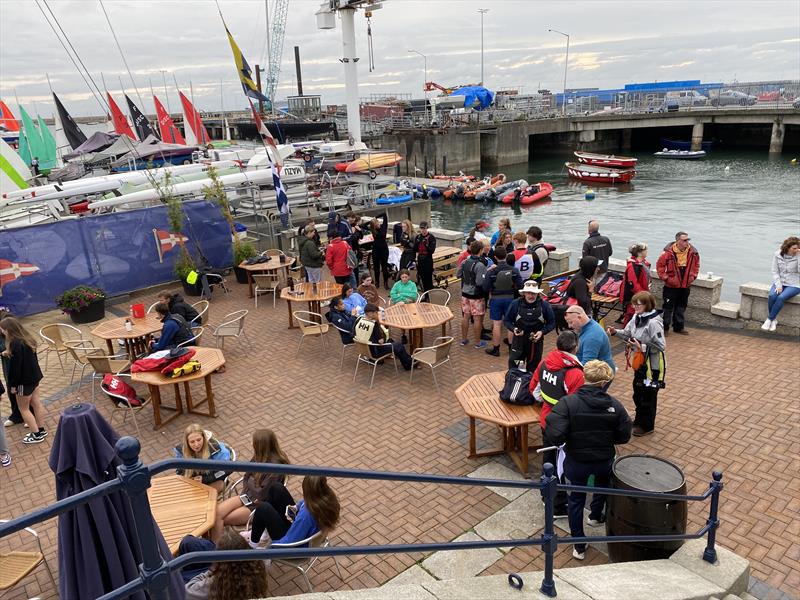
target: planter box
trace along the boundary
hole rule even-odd
[[[241,284],[248,284],[248,278],[247,271],[237,266],[236,265],[233,269],[237,282]]]
[[[198,281],[194,284],[188,284],[183,278],[181,281],[183,290],[185,295],[188,296],[197,297],[202,295],[202,284],[198,276]]]
[[[105,299],[100,299],[89,304],[86,308],[79,312],[70,313],[70,319],[77,324],[82,324],[94,322],[103,319],[105,315]]]

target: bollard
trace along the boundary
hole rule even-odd
[[[549,597],[557,597],[555,583],[553,577],[554,555],[558,548],[557,539],[554,529],[554,503],[557,490],[556,489],[557,479],[554,475],[554,466],[550,463],[544,463],[543,468],[543,473],[541,477],[541,482],[543,486],[545,508],[544,529],[542,537],[542,547],[545,554],[544,567],[544,575],[540,589],[541,593]]]
[[[723,487],[722,480],[722,473],[718,471],[714,471],[712,475],[713,479],[710,485],[712,491],[709,515],[707,523],[710,527],[708,534],[707,545],[703,554],[703,560],[713,564],[716,560],[717,556],[715,548],[715,539],[717,530],[720,522],[718,516],[719,495]]]

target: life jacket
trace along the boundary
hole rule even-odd
[[[533,256],[526,249],[521,253],[516,250],[515,249],[514,254],[516,258],[514,266],[518,269],[523,280],[526,280],[530,278],[536,267],[537,262],[537,258]]]
[[[529,250],[534,262],[533,271],[531,275],[531,279],[538,279],[542,277],[544,273],[544,267],[549,257],[549,251],[544,243],[539,243],[529,248]],[[544,248],[547,254],[547,258],[542,263],[535,251],[540,248]]]
[[[370,319],[362,317],[356,323],[354,327],[354,340],[361,343],[370,343],[375,327],[377,323]],[[384,339],[388,339],[389,335],[388,329],[382,326],[381,327]]]
[[[567,303],[567,297],[566,295],[572,281],[571,277],[566,277],[557,282],[553,282],[547,294],[546,299],[550,304],[557,305],[562,305]]]
[[[462,288],[477,288],[477,278],[476,271],[478,264],[488,265],[486,259],[481,256],[476,257],[470,256],[465,261],[465,265],[462,272]]]
[[[176,346],[189,340],[194,336],[188,323],[184,317],[178,314],[171,314],[166,318],[176,321],[179,327],[178,331],[174,334],[173,342]]]
[[[508,268],[497,271],[493,292],[496,293],[504,293],[511,292],[515,289],[514,282],[514,277],[513,268]]]
[[[515,327],[527,332],[539,330],[544,325],[545,321],[541,307],[541,300],[537,300],[533,304],[529,304],[521,298],[518,304],[517,315],[514,323]]]
[[[539,383],[541,396],[548,404],[555,405],[567,392],[567,388],[565,382],[567,372],[571,369],[576,368],[582,368],[578,365],[572,365],[562,368],[557,371],[553,372],[547,369],[543,360],[539,368]]]

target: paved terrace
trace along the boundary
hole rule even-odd
[[[214,375],[218,419],[184,415],[160,431],[152,431],[152,413],[141,412],[142,457],[147,463],[167,456],[186,425],[196,420],[249,459],[251,431],[259,426],[275,429],[292,463],[464,475],[491,461],[467,459],[467,422],[452,393],[471,374],[503,369],[507,358],[490,358],[480,349],[454,347],[455,378],[446,373],[440,394],[435,392],[429,372],[420,371],[411,387],[403,370],[396,379],[391,365],[379,367],[374,390],[368,390],[369,373],[363,368],[356,383],[352,383],[353,355],[339,369],[339,335],[330,334],[326,351],[317,339],[307,339],[300,357],[293,357],[301,334],[287,328],[287,307],[280,299],[275,309],[266,300],[254,311],[245,286],[232,283],[231,295],[215,294],[209,315],[212,326],[220,323],[224,315],[242,307],[250,309],[246,325],[253,348],[234,342],[226,344],[227,373]],[[623,453],[651,453],[676,462],[686,473],[689,494],[702,493],[714,468],[724,472],[719,543],[752,561],[752,576],[789,595],[800,588],[800,504],[798,404],[800,380],[797,339],[694,328],[690,336],[669,336],[667,387],[661,394],[656,434],[627,444]],[[483,487],[417,485],[335,479],[333,485],[342,503],[342,521],[333,538],[333,544],[377,544],[453,540],[510,503],[506,498]],[[51,433],[43,445],[22,445],[23,426],[6,429],[14,465],[0,471],[0,518],[12,517],[54,501],[53,476],[46,464],[59,412],[79,398],[52,357],[41,388],[49,410],[47,425]],[[345,581],[338,579],[332,559],[321,559],[311,575],[317,592],[380,586],[423,559],[423,555],[348,556],[340,560]],[[536,548],[512,549],[484,568],[481,574],[542,570],[542,553]],[[14,599],[58,597],[43,568],[7,597]],[[303,592],[295,574],[273,568],[269,586],[274,596]],[[563,546],[556,557],[556,568],[605,563],[607,557],[591,547],[584,564],[571,558],[571,547]],[[39,525],[50,566],[57,568],[56,521]],[[630,392],[631,372],[622,371],[610,390],[632,411]],[[689,529],[695,530],[703,525],[708,506],[690,504]],[[25,319],[31,330],[66,317],[55,311]],[[500,435],[485,425],[478,431],[479,444],[497,444]],[[134,294],[135,301],[150,305],[157,289]],[[98,409],[108,417],[111,405],[98,393]],[[132,422],[115,425],[121,434],[136,434]],[[300,478],[290,479],[290,490],[299,497]],[[617,363],[625,365],[620,346],[615,346]],[[116,305],[108,312],[120,314],[128,305]],[[553,347],[555,335],[547,336],[546,351]],[[15,542],[14,536],[0,542],[0,549]],[[539,475],[539,464],[533,463],[531,475]],[[8,415],[8,403],[4,400],[0,413]],[[458,313],[457,293],[450,306]]]

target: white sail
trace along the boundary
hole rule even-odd
[[[30,179],[32,175],[28,167],[19,155],[0,137],[0,193],[4,195],[13,191],[20,190],[28,179]]]

